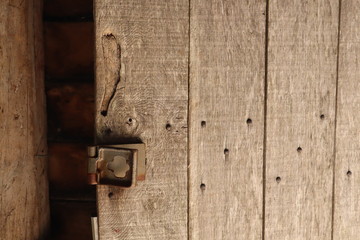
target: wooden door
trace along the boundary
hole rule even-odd
[[[359,133],[360,96],[357,75],[359,64],[356,55],[359,50],[357,21],[360,4],[353,0],[342,3],[338,0],[300,1],[190,0],[149,1],[143,0],[95,0],[96,55],[96,144],[144,142],[146,146],[146,179],[131,190],[102,185],[97,187],[99,239],[337,239],[356,239],[360,232],[359,167],[360,144]]]

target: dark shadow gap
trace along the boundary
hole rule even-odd
[[[44,31],[45,79],[45,84],[47,103],[47,108],[49,167],[49,190],[51,221],[51,231],[49,239],[56,240],[78,239],[79,240],[92,239],[91,219],[96,213],[96,188],[87,184],[87,145],[93,144],[95,119],[94,112],[95,99],[94,68],[94,41],[93,4],[92,0],[44,0],[44,9],[43,13]]]

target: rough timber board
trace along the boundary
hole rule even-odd
[[[360,93],[360,61],[358,56],[360,55],[360,30],[359,25],[360,17],[359,13],[360,9],[360,2],[355,0],[342,1],[341,10],[340,32],[339,55],[339,78],[338,82],[336,148],[335,175],[334,224],[333,226],[334,240],[349,239],[358,239],[360,234],[360,161]]]
[[[46,132],[43,65],[41,10],[41,1],[36,0],[10,1],[0,1],[0,137],[0,239],[21,239],[34,240],[43,239],[47,233],[50,219],[48,200]]]
[[[266,144],[265,239],[325,239],[331,239],[332,199],[334,148],[337,44],[339,0],[302,1],[288,1],[277,0],[269,2],[268,77],[268,94],[266,123],[267,127]]]
[[[189,188],[189,239],[261,239],[262,232],[263,154],[265,51],[265,1],[241,1],[237,0],[225,1],[211,0],[207,1],[191,0],[190,55],[190,102],[189,115],[190,119],[189,140],[190,177]]]
[[[187,239],[187,119],[188,97],[188,53],[189,3],[184,0],[155,1],[111,0],[96,0],[95,5],[97,106],[96,115],[96,131],[97,143],[115,143],[141,140],[147,144],[147,169],[145,182],[140,182],[136,188],[122,191],[115,187],[99,186],[97,189],[100,239]]]

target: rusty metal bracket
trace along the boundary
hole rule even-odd
[[[89,184],[95,185],[99,184],[121,186],[119,187],[127,188],[135,186],[137,181],[141,181],[145,180],[145,144],[141,143],[137,144],[104,145],[92,146],[88,146],[88,180]]]

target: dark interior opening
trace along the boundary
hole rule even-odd
[[[89,0],[44,0],[44,10],[43,14],[44,28],[45,74],[45,79],[47,102],[48,143],[49,155],[49,180],[51,223],[51,235],[49,239],[56,240],[75,239],[79,240],[92,239],[91,224],[91,218],[96,212],[96,202],[95,187],[87,184],[87,159],[86,146],[93,143],[94,113],[94,39],[93,2]]]

